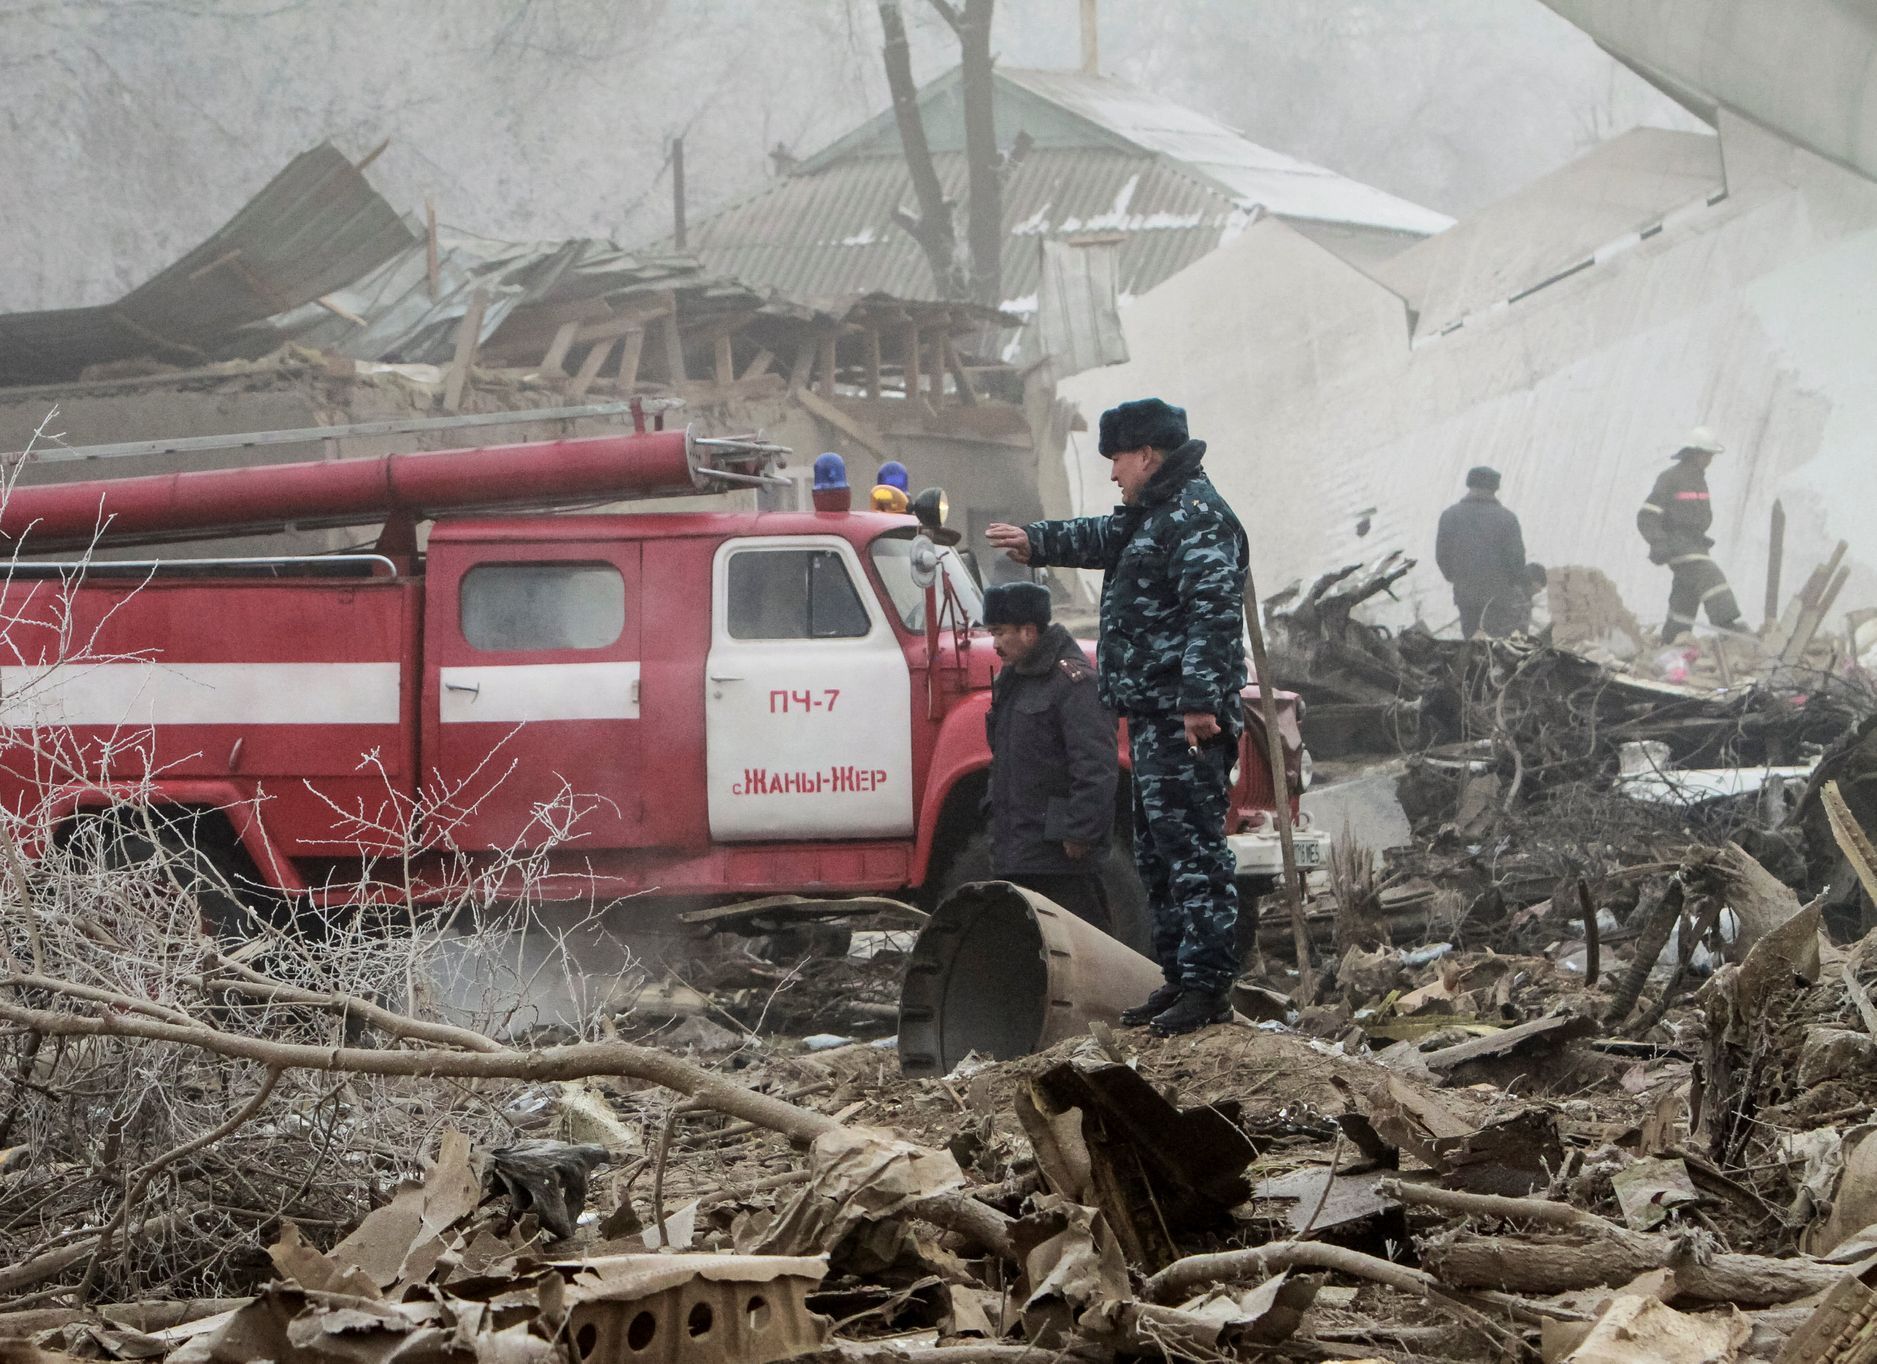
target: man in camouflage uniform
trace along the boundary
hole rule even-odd
[[[1230,1018],[1229,989],[1237,971],[1235,862],[1225,841],[1230,775],[1243,725],[1240,691],[1246,684],[1242,614],[1249,548],[1242,526],[1201,469],[1206,443],[1188,439],[1184,410],[1152,398],[1121,404],[1101,417],[1099,446],[1124,501],[1111,515],[989,527],[988,538],[1018,563],[1105,570],[1098,655],[1101,700],[1128,720],[1132,774],[1134,855],[1153,916],[1154,949],[1166,981],[1146,1002],[1122,1015],[1128,1025],[1147,1023],[1164,1036],[1187,1032]]]
[[[1692,629],[1703,606],[1714,626],[1731,630],[1742,629],[1740,611],[1726,576],[1708,553],[1715,542],[1706,534],[1713,520],[1705,471],[1714,456],[1725,449],[1707,427],[1696,427],[1673,457],[1674,464],[1658,477],[1645,504],[1637,512],[1637,526],[1649,546],[1650,563],[1670,566],[1672,577],[1667,619],[1660,638],[1665,645]]]

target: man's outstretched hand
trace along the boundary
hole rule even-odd
[[[1202,713],[1184,713],[1183,719],[1186,741],[1189,749],[1196,749],[1205,742],[1218,736],[1223,730],[1214,714],[1201,712]]]
[[[1026,531],[1021,527],[1003,523],[993,523],[987,528],[986,537],[993,546],[1004,551],[1010,559],[1021,565],[1029,565],[1031,556],[1029,538]]]

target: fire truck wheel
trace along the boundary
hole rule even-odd
[[[1153,955],[1151,922],[1145,890],[1135,869],[1130,838],[1117,831],[1104,860],[1102,871],[1103,884],[1111,919],[1109,934],[1137,952],[1151,959]]]
[[[99,852],[104,866],[113,870],[134,871],[163,887],[172,879],[192,895],[200,909],[203,929],[219,937],[242,939],[252,936],[254,909],[240,891],[239,860],[232,847],[228,849],[217,847],[216,831],[194,811],[151,811],[148,824],[136,812],[119,812],[90,821],[101,841]]]
[[[1241,877],[1238,881],[1240,909],[1236,935],[1236,945],[1241,968],[1257,956],[1257,932],[1262,920],[1261,909],[1263,899],[1275,892],[1278,886],[1277,877]]]

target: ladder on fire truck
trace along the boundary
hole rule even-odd
[[[354,572],[409,561],[416,553],[415,524],[446,513],[587,508],[617,502],[718,493],[744,487],[789,486],[778,474],[791,451],[756,434],[708,438],[689,427],[666,429],[661,407],[636,398],[628,404],[245,434],[50,450],[0,457],[0,465],[116,458],[255,446],[533,420],[629,414],[634,428],[628,433],[466,448],[54,483],[11,482],[0,508],[0,549],[17,559],[59,552],[383,523],[376,554],[167,561],[165,565],[240,568],[298,560],[346,561]]]

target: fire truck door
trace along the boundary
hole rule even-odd
[[[714,559],[712,641],[705,676],[710,829],[714,840],[831,839],[905,836],[912,833],[911,680],[904,651],[849,542],[834,536],[791,536],[727,542]]]
[[[434,745],[424,764],[449,816],[460,820],[451,836],[465,850],[537,846],[558,836],[576,837],[580,848],[635,846],[644,840],[640,735],[639,545],[537,544],[449,546],[431,553],[432,596],[425,625],[432,672],[426,680],[427,731]]]

